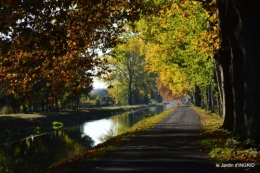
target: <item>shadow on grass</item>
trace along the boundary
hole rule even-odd
[[[231,164],[231,167],[220,168],[221,172],[260,172],[260,154],[254,146],[254,143],[251,141],[244,141],[240,140],[238,136],[234,136],[228,131],[221,128],[222,120],[219,115],[213,114],[208,113],[201,109],[196,107],[192,108],[197,112],[201,119],[203,127],[201,133],[201,142],[203,146],[206,150],[209,155],[215,162],[221,166],[223,162],[223,164]],[[244,163],[253,165],[253,167],[247,166],[243,167]],[[241,164],[243,165],[239,165],[238,164],[236,168],[236,163]]]

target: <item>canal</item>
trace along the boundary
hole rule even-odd
[[[133,112],[129,112],[113,116],[109,118],[87,122],[80,125],[56,130],[44,133],[37,136],[32,135],[25,139],[19,141],[0,144],[0,173],[39,173],[43,172],[52,164],[77,153],[85,150],[105,141],[110,138],[125,132],[136,123],[147,116],[152,116],[160,113],[165,110],[176,106],[176,102],[171,102],[170,104],[150,107]]]

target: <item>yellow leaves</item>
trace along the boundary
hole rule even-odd
[[[218,31],[219,30],[217,25],[216,25],[212,27],[211,27],[213,31],[214,33],[214,31]]]
[[[174,11],[170,9],[167,9],[166,13],[169,17],[170,16],[175,13],[174,12]]]
[[[179,4],[177,3],[173,3],[172,6],[172,8],[178,11],[180,8],[179,9]]]
[[[216,33],[214,34],[210,37],[214,38],[218,37],[218,34]]]
[[[7,95],[14,94],[15,93],[14,90],[10,89],[9,88],[6,92]]]
[[[210,21],[214,23],[218,18],[217,19],[217,14],[215,13],[209,18],[210,20]]]
[[[156,29],[154,28],[151,29],[151,34],[153,34],[154,33]]]
[[[196,1],[192,1],[193,4],[196,5],[199,3]]]
[[[163,28],[167,28],[167,21],[165,21],[161,23],[160,27]]]
[[[56,20],[57,19],[52,19],[50,23],[53,25],[55,24]]]
[[[27,52],[23,52],[23,57],[27,57],[29,54]]]
[[[20,40],[16,40],[17,45],[20,45]]]
[[[145,35],[144,34],[140,34],[139,37],[143,39],[145,38]]]
[[[159,13],[163,14],[164,12],[163,8],[162,10],[159,11]]]

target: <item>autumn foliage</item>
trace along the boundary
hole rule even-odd
[[[100,69],[105,74],[106,70],[102,65],[103,61],[98,58],[98,50],[104,52],[118,43],[118,34],[123,33],[125,20],[129,22],[139,17],[136,14],[139,9],[139,0],[131,1],[118,1],[92,0],[88,1],[82,0],[75,1],[71,0],[47,1],[29,1],[7,0],[2,2],[0,9],[1,13],[0,18],[0,67],[0,81],[9,84],[7,94],[16,94],[20,95],[32,91],[33,87],[40,82],[46,83],[41,85],[42,89],[50,88],[54,93],[68,85],[72,87],[72,93],[77,93],[92,82],[91,78],[94,67]]]

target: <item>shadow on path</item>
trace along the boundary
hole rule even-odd
[[[168,172],[175,173],[192,173],[196,172],[203,173],[207,173],[218,172],[214,164],[210,163],[205,153],[201,152],[202,149],[198,141],[199,139],[200,123],[199,118],[195,112],[188,106],[180,106],[173,113],[158,124],[153,128],[130,140],[114,150],[108,153],[102,158],[80,171],[79,173],[100,172],[110,173],[121,172],[155,172],[164,173]]]

